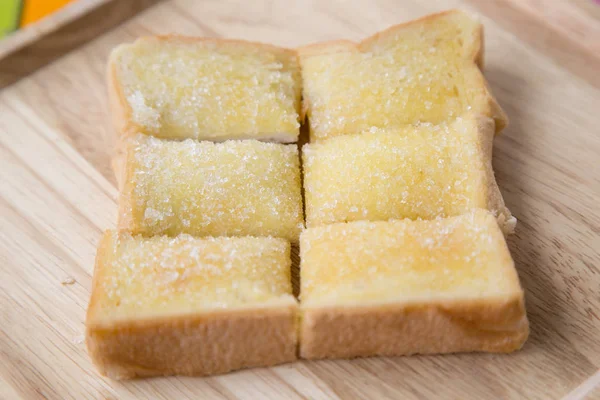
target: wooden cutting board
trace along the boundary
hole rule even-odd
[[[0,92],[0,399],[100,399],[273,398],[350,399],[354,398],[559,399],[600,398],[600,151],[600,8],[583,0],[571,1],[446,0],[434,1],[342,0],[334,2],[304,1],[205,1],[180,0],[162,2]],[[108,119],[104,81],[105,62],[111,47],[141,35],[172,32],[200,36],[241,38],[291,46],[329,39],[359,39],[394,24],[432,12],[458,6],[481,13],[486,29],[486,75],[496,96],[511,118],[511,125],[495,142],[494,167],[508,206],[519,219],[517,233],[508,240],[525,290],[532,335],[522,350],[511,355],[471,354],[302,362],[272,368],[256,369],[208,378],[162,378],[117,383],[99,376],[89,361],[83,340],[85,310],[88,302],[95,248],[103,229],[115,226],[117,193],[110,165],[114,136]]]

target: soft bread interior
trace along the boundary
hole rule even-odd
[[[476,300],[483,297],[522,296],[517,274],[503,236],[493,216],[484,210],[476,210],[462,216],[430,221],[418,221],[400,220],[385,222],[357,222],[328,225],[306,230],[301,237],[301,295],[303,308],[331,304],[339,305],[402,302],[423,302],[455,298]]]
[[[146,235],[166,234],[172,236],[183,233],[201,236],[274,236],[296,241],[303,225],[300,168],[297,146],[262,142],[253,140],[216,143],[189,139],[184,141],[169,141],[139,134],[127,140],[124,186],[120,199],[119,228]]]
[[[305,196],[307,227],[331,223],[361,220],[416,219],[431,219],[459,215],[475,208],[488,209],[496,214],[504,227],[512,217],[505,206],[494,178],[491,161],[494,126],[492,120],[468,114],[453,121],[439,124],[424,123],[416,126],[409,125],[395,129],[371,129],[359,135],[347,135],[332,138],[326,141],[308,144],[303,147]]]
[[[119,233],[110,231],[105,234],[98,254],[93,297],[90,306],[89,323],[100,325],[162,317],[168,318],[180,315],[259,306],[283,304],[292,300],[290,269],[290,244],[283,239],[246,237],[232,238],[196,238],[184,234],[173,238],[161,236],[146,238],[124,232]]]
[[[355,45],[349,42],[323,43],[299,49],[303,79],[305,108],[310,120],[311,140],[320,140],[340,135],[355,134],[370,128],[396,128],[403,125],[421,122],[438,123],[456,118],[469,110],[495,119],[497,132],[506,125],[506,117],[489,92],[486,83],[478,66],[482,64],[482,28],[479,22],[458,10],[434,15],[393,27]]]
[[[190,138],[221,141],[230,138],[240,139],[249,138],[287,142],[296,142],[299,133],[300,87],[299,65],[294,51],[267,45],[238,41],[223,41],[170,36],[141,38],[132,44],[119,46],[111,56],[109,71],[113,111],[120,129],[126,131],[137,131],[159,137],[173,139]]]

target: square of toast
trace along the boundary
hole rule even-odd
[[[178,36],[143,37],[131,44],[121,45],[112,52],[108,68],[109,91],[114,122],[120,133],[138,132],[169,139],[181,139],[192,138],[202,140],[253,139],[291,143],[298,140],[301,85],[298,59],[295,51],[264,44],[241,41],[193,38]]]
[[[297,304],[292,292],[290,277],[290,244],[283,239],[246,237],[194,238],[188,235],[146,238],[123,232],[107,231],[100,244],[97,255],[91,297],[86,320],[86,342],[92,359],[102,374],[118,379],[158,375],[210,375],[246,367],[272,365],[296,359],[296,318]]]
[[[325,224],[360,220],[417,219],[431,219],[462,214],[474,208],[488,209],[496,214],[504,231],[508,233],[515,229],[516,220],[505,206],[494,176],[491,161],[494,123],[490,118],[468,115],[455,121],[435,125],[427,123],[414,126],[410,125],[392,131],[373,129],[360,135],[339,136],[322,142],[308,144],[303,147],[304,182],[307,226],[313,227]]]
[[[200,236],[270,236],[281,237],[296,242],[303,225],[300,167],[300,163],[297,146],[262,142],[254,140],[216,142],[188,140],[180,141],[169,141],[139,134],[127,138],[123,143],[121,156],[115,164],[121,187],[119,219],[119,228],[147,236],[164,234],[171,236],[184,233]]]
[[[316,141],[341,135],[356,134],[372,127],[381,128],[397,128],[407,124],[423,122],[439,123],[470,111],[494,118],[495,130],[500,132],[507,122],[506,116],[491,94],[480,69],[483,63],[483,29],[480,23],[461,11],[453,10],[392,27],[358,43],[343,41],[321,43],[300,48],[299,52],[303,83],[303,93],[304,109],[310,121],[310,139]]]
[[[402,220],[374,222],[363,221],[334,224],[305,230],[301,235],[300,356],[309,359],[388,355],[399,355],[477,351],[496,352],[509,352],[520,348],[528,336],[528,322],[525,314],[523,292],[504,237],[492,215],[485,210],[476,210],[461,216],[429,221]]]

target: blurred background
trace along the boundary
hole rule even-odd
[[[64,5],[77,0],[0,0],[0,38],[1,38],[17,30],[34,23],[44,17],[49,15],[63,7]]]

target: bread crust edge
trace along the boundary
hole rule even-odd
[[[121,322],[112,327],[100,327],[87,320],[86,343],[90,356],[101,374],[117,380],[141,377],[179,375],[192,376],[205,376],[219,374],[243,368],[269,366],[294,361],[297,357],[297,304],[291,303],[274,306],[238,309],[159,318],[137,321]]]
[[[505,353],[520,349],[528,337],[529,331],[529,324],[525,313],[523,295],[522,290],[505,301],[483,303],[476,300],[466,301],[453,301],[407,305],[399,304],[361,306],[301,307],[302,321],[300,331],[300,357],[308,359],[365,357],[370,356],[396,356],[416,354],[436,354],[474,351]]]

